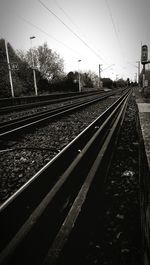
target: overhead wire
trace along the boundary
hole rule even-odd
[[[82,42],[91,52],[95,54],[95,56],[104,61],[104,60],[93,48],[89,46],[87,42],[82,39],[78,34],[71,29],[71,27],[70,27],[57,15],[47,6],[40,0],[37,0],[43,7],[60,21],[68,30]]]
[[[72,24],[72,25],[76,27],[77,31],[78,29],[79,31],[84,37],[85,38],[86,38],[84,33],[82,32],[80,27],[74,22],[70,16],[69,14],[68,16],[68,12],[67,14],[66,9],[65,11],[63,7],[62,9],[62,5],[61,7],[57,0],[53,0],[55,4],[63,13]]]
[[[114,20],[112,12],[110,6],[108,2],[108,0],[105,0],[105,1],[108,11],[111,21],[114,31],[115,34],[117,39],[120,50],[123,58],[124,58],[124,55],[120,41],[120,40],[116,26]]]
[[[100,71],[104,71],[115,65],[116,64],[112,64],[110,65]]]
[[[63,42],[59,40],[53,36],[42,29],[38,26],[28,20],[17,14],[18,17],[25,22],[35,28],[49,37],[62,45],[66,48],[72,51],[72,52],[80,54],[79,52],[73,49],[69,46]]]
[[[64,9],[64,7],[63,9],[61,5],[60,7],[60,4],[56,1],[58,0],[54,0],[55,5],[61,10],[68,19],[72,24],[73,25],[77,28],[79,29],[79,28],[69,15],[67,13]]]
[[[57,0],[53,0],[53,1],[55,4],[62,12],[66,17],[72,24],[72,25],[76,27],[76,28],[82,35],[85,39],[87,38],[83,32],[82,32],[80,27],[79,29],[79,26],[74,22],[70,16],[69,14],[68,16],[68,12],[67,14],[66,9],[65,11],[63,7],[62,9],[62,5],[61,7]]]

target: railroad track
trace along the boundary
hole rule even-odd
[[[0,207],[0,230],[1,235],[0,248],[0,265],[9,264],[31,264],[42,265],[51,264],[60,264],[59,261],[64,250],[69,243],[70,236],[76,231],[76,225],[82,217],[87,202],[92,199],[91,193],[97,186],[96,184],[98,180],[99,185],[103,186],[108,168],[113,147],[121,125],[123,120],[127,104],[131,91],[128,91],[122,96],[80,134],[76,138],[45,166],[17,192]]]
[[[91,98],[86,99],[84,98],[79,101],[76,101],[70,104],[65,105],[51,110],[47,110],[29,115],[24,117],[21,117],[11,120],[1,123],[0,128],[0,139],[4,139],[3,138],[7,139],[10,137],[14,136],[16,137],[20,132],[34,128],[37,126],[44,124],[46,122],[51,120],[62,116],[67,113],[70,113],[76,110],[97,102],[101,100],[105,99],[115,94],[115,92],[110,92],[104,95],[97,95]]]
[[[105,94],[107,93],[103,91],[96,91],[98,92],[93,91],[95,92],[90,92],[79,94],[81,93],[71,93],[73,94],[72,96],[69,92],[68,95],[63,94],[58,95],[54,96],[56,95],[51,96],[52,98],[47,100],[43,100],[35,102],[23,104],[21,104],[13,106],[8,106],[0,107],[0,114],[5,114],[9,113],[13,111],[17,111],[34,108],[34,107],[38,107],[53,104],[63,102],[71,100],[73,100],[81,98],[85,98],[94,95]],[[110,93],[111,92],[106,92],[108,93]]]
[[[28,96],[9,98],[4,98],[0,99],[0,108],[16,106],[28,104],[37,103],[43,101],[52,100],[56,100],[58,99],[72,97],[80,95],[80,96],[85,95],[89,95],[94,93],[105,92],[102,90],[94,90],[90,91],[87,91],[83,92],[83,91],[79,93],[80,92],[76,92],[58,93],[35,96]]]

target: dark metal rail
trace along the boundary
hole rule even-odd
[[[98,91],[96,92],[92,92],[88,93],[88,91],[85,95],[85,93],[74,93],[73,95],[67,94],[69,95],[64,95],[64,94],[60,96],[58,95],[54,97],[50,96],[52,97],[52,99],[48,99],[45,97],[46,100],[39,101],[34,102],[30,103],[22,104],[13,106],[1,107],[0,110],[0,114],[6,114],[13,111],[18,111],[27,109],[31,109],[31,108],[43,106],[53,104],[62,102],[76,99],[80,98],[87,97],[94,95],[101,94],[106,94],[106,92],[103,91],[103,92]],[[40,98],[38,99],[40,100]]]
[[[0,108],[9,106],[9,107],[17,105],[19,106],[20,105],[26,104],[35,103],[43,101],[59,99],[64,98],[76,96],[80,95],[88,95],[99,92],[104,91],[102,90],[94,90],[90,91],[80,92],[75,92],[57,93],[48,94],[36,96],[29,96],[10,98],[4,98],[0,99]]]
[[[15,135],[16,136],[18,132],[24,131],[30,128],[33,128],[48,121],[61,116],[67,113],[69,113],[75,110],[80,109],[86,106],[99,101],[107,98],[110,96],[115,94],[115,92],[111,92],[106,95],[95,96],[89,99],[83,99],[79,101],[76,101],[70,104],[57,108],[51,110],[47,110],[33,114],[29,115],[26,117],[22,117],[2,123],[0,126],[0,138],[4,138]]]
[[[0,247],[0,264],[34,264],[38,265],[43,264],[55,264],[57,261],[72,231],[79,216],[82,215],[82,208],[85,203],[94,180],[99,172],[103,184],[105,172],[104,165],[108,164],[111,148],[123,117],[127,102],[130,95],[130,90],[121,97],[89,126],[65,148],[30,180],[25,185],[0,207],[0,232],[1,236]]]

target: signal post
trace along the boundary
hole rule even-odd
[[[141,64],[143,65],[143,69],[142,84],[142,88],[144,93],[144,87],[147,86],[148,86],[148,84],[145,79],[145,65],[149,63],[150,63],[150,60],[148,60],[148,46],[146,45],[142,45],[141,50]]]

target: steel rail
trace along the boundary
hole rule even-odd
[[[42,265],[48,265],[55,264],[55,263],[59,257],[64,246],[70,234],[81,211],[83,205],[85,201],[88,194],[88,192],[96,174],[104,157],[113,135],[115,131],[122,114],[124,110],[125,104],[126,106],[126,101],[125,101],[123,106],[108,135],[104,143],[101,148],[101,149],[96,158],[84,182],[78,194],[73,203],[69,212],[64,221],[55,238],[53,242],[51,247],[49,249],[44,261]]]
[[[90,93],[84,94],[86,93],[79,95],[81,94],[79,94],[72,96],[61,97],[59,98],[51,99],[38,102],[36,102],[24,104],[14,106],[2,107],[0,109],[0,114],[9,113],[9,112],[22,110],[29,109],[34,107],[38,107],[47,105],[51,104],[58,103],[70,100],[74,100],[75,99],[88,97],[93,95],[102,94],[110,93],[111,92],[106,92],[102,91],[104,92],[97,91],[97,92]]]
[[[81,95],[91,94],[99,92],[104,92],[104,90],[94,90],[90,91],[74,92],[58,93],[54,93],[42,95],[36,96],[27,96],[11,98],[1,98],[0,101],[0,108],[2,108],[8,106],[10,107],[16,105],[22,105],[26,103],[28,104],[33,103],[42,102],[40,101],[50,100],[64,98]]]
[[[3,138],[11,136],[21,131],[25,131],[25,129],[27,129],[35,127],[38,125],[53,119],[61,116],[67,113],[69,113],[75,110],[80,109],[91,104],[107,98],[112,95],[114,95],[114,92],[109,93],[109,94],[97,97],[98,96],[88,99],[83,99],[79,101],[63,106],[50,110],[43,111],[35,114],[28,115],[27,117],[23,117],[9,121],[5,122],[0,125],[0,138]]]
[[[38,115],[43,114],[47,114],[47,113],[56,111],[60,109],[62,109],[65,107],[63,106],[59,106],[61,107],[56,107],[52,109],[44,110],[41,111],[36,113],[30,114],[26,116],[21,117],[12,119],[7,121],[5,121],[0,124],[0,128],[4,128],[3,127],[8,125],[8,126],[13,124],[13,123],[25,120],[28,118],[36,117]],[[70,104],[74,104],[79,103],[83,101],[83,103],[85,98],[87,97],[85,97],[82,99],[81,97],[81,101],[77,100],[74,101],[70,103],[70,102],[64,106],[70,106]],[[108,93],[108,96],[114,95],[114,91],[113,93],[111,92],[112,93]],[[92,99],[97,98],[97,94],[96,97],[94,94],[94,98],[92,95]],[[101,94],[100,97],[102,96]],[[91,100],[91,95],[90,98]]]
[[[55,217],[57,216],[53,208],[53,201],[57,202],[57,199],[62,206],[62,190],[71,177],[71,182],[75,184],[77,169],[80,171],[82,164],[86,165],[92,152],[91,162],[89,162],[88,170],[85,170],[85,176],[82,180],[78,179],[77,189],[72,198],[72,206],[67,213],[68,215],[63,216],[59,225],[60,226],[51,243],[52,243],[45,260],[44,264],[53,264],[59,255],[78,216],[85,200],[90,186],[104,156],[118,125],[125,106],[129,96],[128,94],[124,95],[118,100],[106,111],[98,118],[66,148],[49,163],[26,185],[1,207],[0,221],[1,225],[0,227],[3,233],[7,238],[1,247],[3,250],[0,255],[0,264],[7,264],[18,248],[30,233],[33,228],[39,221],[49,206],[52,205],[51,210]],[[36,198],[38,201],[36,207],[34,202],[31,206],[31,192],[33,195],[33,185],[41,176],[45,179],[47,175],[55,174],[55,183],[48,192],[46,191],[41,201],[41,193],[39,198],[39,191],[37,191]],[[28,218],[26,213],[21,224],[17,227],[13,228],[12,223],[10,228],[15,230],[11,232],[11,236],[6,236],[7,230],[3,232],[2,227],[2,223],[9,220],[13,213],[17,212],[18,207],[22,205],[23,201],[29,209]],[[55,166],[60,166],[60,162],[64,161],[66,151],[67,155],[73,154],[71,159],[59,172]],[[24,204],[20,209],[21,211],[21,216],[26,212],[26,208]],[[74,150],[73,145],[82,150],[80,153],[77,149]],[[59,235],[63,235],[62,240],[58,242]],[[80,138],[84,139],[84,136],[86,139],[83,144]],[[22,198],[19,200],[16,204],[17,198]],[[46,173],[44,177],[42,173]],[[100,151],[98,146],[101,146]],[[116,121],[114,123],[114,116]],[[30,200],[26,201],[28,197]],[[111,124],[111,127],[107,126]],[[59,192],[61,196],[58,196]],[[53,214],[51,216],[53,219]]]

